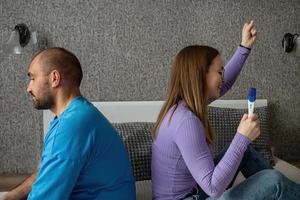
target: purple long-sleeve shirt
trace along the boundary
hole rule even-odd
[[[184,101],[180,102],[172,117],[169,124],[169,120],[173,111],[174,107],[171,108],[163,120],[158,132],[158,134],[152,145],[152,187],[153,199],[165,200],[170,199],[178,199],[182,198],[187,194],[198,184],[209,196],[216,197],[221,195],[226,189],[229,184],[232,180],[242,159],[244,153],[250,142],[248,138],[237,132],[230,145],[227,151],[219,163],[215,166],[213,161],[213,157],[211,147],[206,141],[204,128],[202,122],[189,110]],[[232,86],[240,72],[244,63],[250,52],[247,48],[239,47],[225,67],[225,80],[221,90],[221,95],[224,95]]]

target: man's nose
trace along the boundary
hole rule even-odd
[[[30,93],[32,91],[30,82],[27,87],[27,92]]]

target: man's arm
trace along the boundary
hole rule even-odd
[[[27,197],[31,190],[33,184],[36,178],[37,173],[35,173],[29,177],[22,183],[12,190],[8,192],[3,196],[5,197],[0,198],[0,200],[20,200],[27,199]]]
[[[52,156],[44,156],[41,165],[40,169],[35,182],[32,186],[31,191],[27,198],[29,200],[56,200],[69,199],[72,191],[75,185],[81,170],[82,166],[85,162],[85,160],[67,158],[68,155],[58,154]]]

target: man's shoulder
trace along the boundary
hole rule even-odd
[[[111,124],[106,118],[93,104],[88,101],[84,99],[84,100],[77,102],[70,107],[61,117],[60,122],[59,122],[63,128],[67,127],[68,129],[77,130],[88,131],[93,129],[97,129],[101,128],[102,131],[109,130],[113,129]]]
[[[99,110],[91,103],[87,100],[84,98],[83,98],[78,101],[77,101],[68,108],[64,114],[64,116],[63,116],[65,120],[72,120],[79,119],[81,120],[93,118],[99,118],[103,117]]]

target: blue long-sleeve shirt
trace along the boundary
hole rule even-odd
[[[123,199],[130,200],[135,199],[135,188],[134,179],[129,159],[126,151],[121,139],[115,130],[105,117],[89,102],[80,95],[72,100],[68,106],[59,117],[55,117],[51,122],[45,140],[42,155],[41,165],[35,182],[32,187],[32,190],[28,198],[30,200],[54,200],[74,199],[79,200],[106,199]]]

